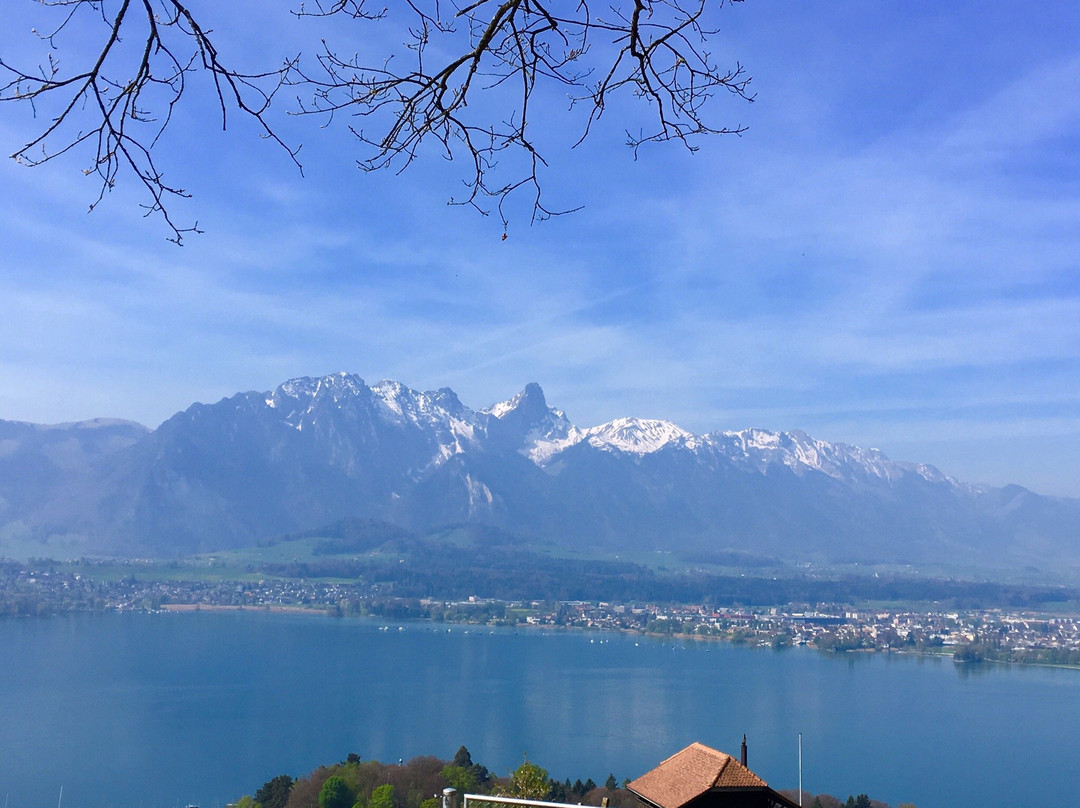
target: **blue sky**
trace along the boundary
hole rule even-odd
[[[402,176],[362,174],[354,165],[360,154],[346,130],[283,117],[289,99],[280,99],[282,133],[302,145],[303,179],[284,155],[238,117],[223,134],[211,108],[185,108],[161,143],[158,160],[195,198],[174,208],[181,221],[196,219],[206,232],[175,248],[158,221],[140,217],[138,190],[126,176],[93,214],[85,212],[97,189],[81,172],[87,155],[35,169],[0,163],[0,418],[48,423],[111,415],[154,425],[195,401],[214,401],[244,389],[268,390],[289,377],[345,370],[422,389],[451,386],[470,407],[485,407],[536,380],[574,422],[585,427],[625,415],[667,418],[694,432],[750,427],[805,430],[818,438],[880,448],[895,459],[929,462],[966,481],[1022,484],[1041,492],[1080,497],[1080,6],[1062,2],[1031,6],[966,2],[785,3],[750,1],[721,9],[714,51],[723,62],[741,61],[753,76],[754,104],[720,98],[713,119],[750,128],[743,136],[703,140],[696,155],[673,145],[649,147],[634,161],[614,110],[581,148],[567,151],[574,134],[555,106],[543,135],[552,169],[544,175],[546,199],[583,211],[533,226],[517,215],[503,241],[500,222],[444,203],[458,192],[458,166],[428,154]],[[198,3],[239,59],[256,61],[310,46],[310,29],[260,2]],[[33,127],[28,110],[0,105],[0,141],[10,154]],[[361,49],[387,32],[338,26],[332,31]],[[39,4],[18,0],[16,32],[34,25]],[[28,39],[6,34],[3,54],[21,53]],[[255,8],[263,25],[249,30]]]

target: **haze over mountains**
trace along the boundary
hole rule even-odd
[[[164,556],[229,548],[351,517],[382,519],[422,533],[452,524],[475,523],[497,527],[525,541],[609,552],[667,549],[691,557],[779,558],[789,561],[984,565],[998,567],[1080,563],[1080,500],[1043,497],[1017,486],[994,488],[957,482],[930,466],[891,461],[878,451],[820,441],[798,431],[776,433],[755,429],[694,435],[666,421],[625,418],[583,429],[550,405],[536,383],[489,409],[471,410],[448,388],[420,393],[392,380],[369,386],[358,376],[340,373],[318,378],[293,378],[269,393],[243,392],[214,404],[195,404],[152,431],[131,422],[99,420],[52,426],[0,421],[0,557],[13,542],[80,548],[85,554]]]

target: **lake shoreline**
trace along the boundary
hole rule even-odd
[[[956,659],[952,650],[943,651],[882,648],[863,648],[824,650],[808,644],[783,646],[776,648],[760,643],[735,642],[730,636],[675,633],[671,634],[643,631],[631,628],[594,628],[574,626],[557,626],[522,623],[511,626],[496,626],[503,629],[574,633],[604,632],[653,638],[697,642],[715,642],[751,648],[770,648],[777,651],[800,647],[826,654],[839,655],[843,654],[872,656],[893,655],[916,658],[952,659],[957,665],[977,667],[986,664],[1023,668],[1044,668],[1080,671],[1080,665],[988,659],[969,661]],[[327,613],[325,607],[272,604],[253,606],[222,604],[192,604],[177,603],[161,605],[160,611],[179,613],[204,612],[236,612],[298,614],[346,619],[344,615]],[[427,618],[408,618],[404,620],[386,621],[375,615],[350,615],[348,619],[358,618],[371,622],[387,622],[400,625],[411,623],[430,625],[448,625],[485,627],[487,624],[465,621],[438,621]]]
[[[464,743],[478,760],[500,774],[521,762],[522,751],[557,777],[637,776],[694,739],[728,751],[748,732],[754,771],[778,785],[794,783],[795,734],[805,732],[808,790],[836,794],[870,792],[892,805],[906,800],[924,807],[981,800],[987,804],[1026,804],[1077,785],[1070,731],[1080,717],[1080,676],[1060,671],[927,663],[910,654],[824,654],[801,645],[779,655],[753,644],[687,642],[688,637],[538,626],[493,627],[421,620],[325,620],[326,612],[309,606],[221,608],[191,603],[169,610],[142,610],[61,620],[0,620],[0,636],[9,657],[0,670],[0,711],[8,728],[0,748],[12,808],[56,800],[56,754],[64,757],[64,802],[93,808],[140,804],[153,808],[190,804],[213,808],[281,773],[302,774],[355,751],[364,759],[395,761],[425,754],[448,755]],[[1014,779],[998,764],[1018,743],[1029,749],[1041,791]],[[934,776],[913,782],[910,762],[930,749]],[[935,776],[943,769],[980,772],[976,779]]]
[[[158,611],[167,612],[240,612],[302,614],[325,615],[325,609],[275,604],[269,604],[258,606],[233,605],[227,604],[173,603],[175,604],[163,604]]]

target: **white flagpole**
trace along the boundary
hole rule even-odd
[[[798,732],[798,770],[799,792],[799,807],[803,805],[802,769],[802,733]]]

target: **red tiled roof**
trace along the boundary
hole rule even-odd
[[[680,808],[710,790],[717,788],[766,788],[767,783],[730,755],[698,743],[693,743],[660,764],[652,770],[628,784],[629,789],[660,808]]]

